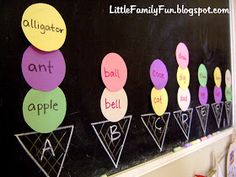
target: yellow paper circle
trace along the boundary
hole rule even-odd
[[[128,100],[127,95],[124,89],[123,88],[120,90],[116,92],[112,92],[105,88],[102,94],[100,102],[100,105],[103,116],[108,120],[112,122],[117,122],[122,119],[125,115],[128,107]]]
[[[23,15],[22,17],[21,26],[24,33],[26,37],[32,45],[39,49],[43,51],[47,51],[47,52],[56,50],[58,49],[64,44],[66,36],[66,27],[65,23],[63,19],[59,13],[55,8],[48,4],[42,3],[37,3],[30,6],[25,10]]]
[[[188,68],[183,69],[179,67],[178,66],[177,75],[177,81],[179,85],[180,88],[184,89],[188,88],[190,81],[190,74]]]
[[[153,87],[151,91],[151,101],[154,112],[159,116],[162,116],[165,112],[167,108],[168,102],[168,96],[167,92],[165,88],[158,90],[154,87]]]
[[[217,87],[220,87],[221,85],[222,78],[221,71],[219,67],[216,67],[214,71],[214,80]]]

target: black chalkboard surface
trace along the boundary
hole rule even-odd
[[[224,105],[220,123],[218,128],[211,104],[215,103],[213,94],[214,84],[213,72],[216,66],[220,67],[222,74],[222,82],[221,86],[223,94],[222,101],[226,100],[224,95],[225,87],[224,75],[226,70],[231,68],[230,55],[230,39],[229,14],[206,14],[190,16],[185,14],[161,14],[157,16],[150,14],[109,14],[109,5],[120,6],[134,4],[141,7],[157,6],[161,4],[174,8],[179,4],[188,7],[206,7],[229,8],[229,2],[225,0],[197,0],[193,1],[181,0],[173,2],[172,0],[159,1],[155,0],[121,1],[104,0],[100,1],[83,1],[79,0],[61,1],[42,1],[55,7],[60,13],[65,21],[67,28],[67,35],[65,43],[60,49],[66,60],[66,75],[60,86],[67,98],[67,109],[66,116],[58,131],[55,131],[53,135],[46,134],[28,133],[33,131],[24,121],[22,111],[23,100],[30,88],[23,78],[21,67],[22,54],[30,44],[25,37],[21,28],[21,20],[24,10],[30,5],[39,1],[29,0],[16,1],[9,0],[0,2],[0,85],[0,112],[2,123],[2,145],[5,149],[3,153],[6,158],[5,163],[8,176],[27,177],[57,176],[59,174],[63,177],[85,177],[100,176],[104,174],[110,175],[157,157],[188,141],[183,133],[174,116],[173,112],[180,110],[177,101],[178,84],[176,78],[176,74],[178,66],[175,56],[176,47],[180,41],[187,45],[190,58],[188,67],[191,75],[189,88],[191,95],[191,102],[189,108],[193,108],[191,128],[188,142],[204,136],[196,109],[200,104],[198,100],[198,67],[202,62],[206,67],[208,72],[209,112],[206,135],[230,127],[232,121],[227,120],[226,110]],[[109,150],[105,150],[107,146],[100,143],[98,135],[102,125],[106,131],[114,124],[110,123],[97,124],[97,122],[106,121],[100,110],[100,100],[104,87],[100,73],[102,59],[109,52],[116,52],[122,56],[128,68],[128,77],[124,88],[128,97],[127,119],[123,119],[120,123],[126,132],[121,137],[126,140],[124,144],[119,142],[115,157],[108,156]],[[169,79],[166,88],[169,98],[169,103],[166,111],[170,113],[169,121],[162,152],[160,150],[142,121],[141,115],[153,113],[150,97],[151,90],[153,86],[150,79],[149,70],[151,63],[158,58],[162,59],[168,69]],[[60,160],[52,158],[41,165],[39,152],[48,137],[51,142],[52,146],[58,146],[56,153],[67,152],[62,165],[62,157],[54,156]],[[27,153],[25,149],[32,149],[36,152]],[[64,139],[60,139],[64,134]],[[67,150],[68,141],[70,142]]]

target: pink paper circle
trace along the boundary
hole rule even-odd
[[[64,58],[61,52],[58,50],[51,52],[44,52],[37,49],[32,46],[29,46],[25,51],[23,55],[21,67],[22,67],[22,72],[25,79],[28,84],[33,88],[37,90],[46,91],[50,91],[58,87],[63,80],[65,75],[66,69]]]
[[[207,87],[200,86],[199,89],[198,95],[199,101],[201,105],[205,105],[207,103],[208,99],[208,91]]]
[[[108,53],[103,59],[101,66],[101,75],[103,82],[108,90],[113,92],[116,91],[117,91],[123,88],[126,82],[127,78],[127,68],[125,63],[122,57],[116,53]]]
[[[157,89],[159,90],[165,87],[167,83],[168,79],[168,74],[167,69],[165,65],[160,59],[157,59],[153,61],[150,68],[150,77],[152,82],[156,88]]]
[[[176,51],[176,59],[178,63],[179,66],[183,69],[184,69],[188,66],[189,62],[189,52],[187,47],[184,43],[180,42],[177,46]]]
[[[215,86],[214,89],[214,99],[216,103],[220,103],[222,99],[222,91],[221,87],[219,87]]]

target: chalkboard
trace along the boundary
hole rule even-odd
[[[25,0],[17,1],[9,0],[0,2],[0,24],[1,28],[0,39],[0,112],[2,123],[1,133],[3,137],[2,142],[4,161],[8,176],[31,177],[41,177],[49,173],[48,176],[81,177],[108,175],[113,174],[155,158],[170,151],[174,148],[187,142],[205,136],[196,109],[200,104],[198,100],[198,68],[200,64],[204,64],[208,72],[208,80],[207,85],[209,97],[208,101],[209,107],[209,112],[206,135],[208,135],[231,126],[231,113],[227,116],[225,106],[225,71],[231,68],[229,14],[206,14],[190,16],[186,14],[161,14],[157,16],[150,14],[109,14],[109,6],[137,5],[139,7],[157,6],[162,4],[168,7],[176,8],[177,4],[184,5],[188,7],[206,7],[229,8],[229,2],[225,0],[214,0],[208,1],[202,0],[173,2],[172,0],[159,1],[155,0],[121,1],[83,1],[79,0],[61,1],[40,1],[49,4],[56,8],[63,18],[67,27],[67,36],[64,44],[60,49],[66,61],[66,71],[65,78],[59,86],[66,96],[67,104],[66,116],[59,129],[50,135],[52,146],[59,141],[64,148],[54,152],[63,151],[64,163],[55,159],[53,163],[36,164],[40,158],[36,151],[34,155],[25,151],[36,146],[41,149],[49,134],[37,134],[25,123],[22,112],[22,105],[26,94],[31,88],[26,82],[22,74],[21,67],[22,55],[30,44],[22,32],[21,19],[25,9],[32,4],[39,1]],[[124,60],[128,70],[127,82],[124,87],[128,97],[128,109],[126,115],[126,119],[122,119],[120,123],[125,131],[122,137],[125,142],[120,144],[114,162],[105,149],[106,145],[102,144],[97,136],[102,125],[108,130],[114,124],[105,120],[100,108],[100,101],[102,93],[105,87],[101,78],[101,65],[103,57],[110,52],[117,52]],[[162,60],[166,65],[169,77],[166,87],[169,99],[167,110],[169,118],[161,153],[159,148],[145,125],[145,119],[141,115],[155,116],[151,103],[151,90],[153,86],[149,74],[150,65],[157,58]],[[190,81],[189,88],[191,96],[190,111],[192,115],[191,129],[188,140],[183,133],[174,116],[174,112],[180,110],[177,101],[178,84],[176,78],[176,74],[178,66],[175,55],[176,47],[181,42],[185,43],[189,51],[189,61]],[[214,69],[218,66],[222,73],[222,81],[221,85],[223,96],[222,115],[218,128],[211,104],[215,103],[213,93],[215,84],[213,75]],[[30,147],[29,143],[35,140],[37,143]],[[66,137],[60,141],[58,137]]]

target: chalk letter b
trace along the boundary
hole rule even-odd
[[[112,140],[112,142],[120,138],[121,134],[118,130],[117,132],[117,126],[115,125],[114,125],[110,126],[111,142]]]

